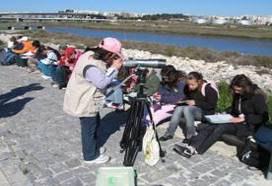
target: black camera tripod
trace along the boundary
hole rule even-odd
[[[159,145],[160,155],[161,158],[165,156],[165,152],[162,150],[161,146],[152,116],[150,108],[150,103],[147,98],[147,97],[144,93],[144,92],[146,77],[145,69],[137,69],[136,75],[139,77],[139,89],[138,89],[136,98],[133,98],[132,101],[130,110],[128,118],[123,134],[122,139],[120,143],[120,147],[123,148],[121,152],[125,152],[123,164],[125,166],[133,166],[137,156],[138,152],[142,150],[142,141],[146,131],[146,127],[144,123],[142,122],[144,121],[145,109],[146,109],[150,118],[152,125],[153,131],[154,129],[156,139]]]

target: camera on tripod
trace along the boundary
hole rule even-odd
[[[124,160],[122,165],[129,166],[133,166],[136,159],[137,154],[142,148],[142,141],[146,131],[146,127],[143,121],[144,121],[145,111],[149,115],[152,121],[152,124],[156,139],[158,143],[160,152],[160,157],[164,157],[165,153],[161,148],[160,143],[158,139],[158,135],[153,121],[152,116],[150,109],[150,103],[148,99],[148,96],[144,94],[144,91],[147,73],[146,72],[146,68],[162,68],[166,66],[166,59],[130,59],[125,61],[123,66],[126,68],[136,68],[136,75],[138,76],[138,80],[137,84],[139,85],[139,89],[137,91],[137,96],[131,100],[131,106],[129,115],[122,138],[120,145],[122,152],[125,152]],[[132,76],[130,76],[126,79],[128,79]]]

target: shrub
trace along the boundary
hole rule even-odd
[[[220,93],[220,95],[217,106],[217,112],[224,112],[231,106],[232,100],[232,96],[229,90],[229,84],[224,81],[223,81],[218,84],[218,89]]]

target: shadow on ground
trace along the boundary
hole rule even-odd
[[[21,97],[28,92],[41,90],[45,87],[40,86],[40,84],[36,83],[20,87],[13,89],[9,92],[5,94],[0,95],[0,118],[4,118],[13,116],[17,114],[24,109],[25,105],[34,99],[33,97]]]

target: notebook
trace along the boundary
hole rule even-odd
[[[215,124],[219,124],[230,123],[232,118],[233,118],[233,116],[229,114],[218,114],[216,115],[206,115],[205,118],[209,123]]]
[[[186,106],[187,104],[187,100],[183,100],[178,102],[175,104],[178,106]]]

